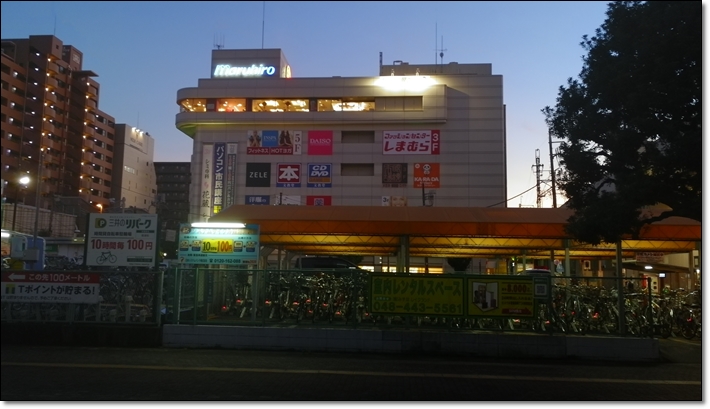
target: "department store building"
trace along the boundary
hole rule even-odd
[[[176,95],[180,110],[176,117],[176,127],[194,139],[192,158],[190,204],[191,221],[204,221],[232,205],[379,206],[506,207],[506,126],[502,76],[493,74],[491,64],[411,64],[395,60],[392,65],[380,65],[380,75],[373,77],[347,77],[297,78],[280,48],[249,50],[213,50],[210,77],[199,79],[197,87],[181,88]]]

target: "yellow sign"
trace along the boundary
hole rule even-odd
[[[477,278],[467,278],[468,300],[468,316],[524,317],[532,317],[534,313],[534,298],[532,277],[519,277],[514,279],[502,278],[495,279]]]
[[[380,275],[372,275],[371,280],[371,314],[395,314],[440,315],[464,315],[464,281],[462,277],[423,277]]]
[[[234,251],[233,244],[233,240],[225,239],[208,239],[202,240],[202,244],[201,253],[231,253]]]

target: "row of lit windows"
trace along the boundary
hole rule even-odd
[[[251,99],[242,98],[222,99],[213,99],[197,98],[195,99],[186,99],[179,102],[182,112],[312,112],[347,111],[359,112],[375,110],[375,99]]]

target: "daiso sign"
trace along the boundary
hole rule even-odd
[[[333,151],[333,131],[308,131],[308,155],[332,155]]]

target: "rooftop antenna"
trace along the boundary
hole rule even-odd
[[[264,34],[265,16],[265,1],[263,1],[262,16],[262,50],[264,47]]]
[[[441,38],[441,48],[437,51],[439,51],[439,56],[441,59],[441,63],[443,66],[443,61],[444,51],[448,51],[447,50],[443,48],[443,35]]]
[[[219,50],[223,48],[224,48],[224,36],[222,35],[215,35],[214,40],[214,45],[213,45],[215,49]]]

